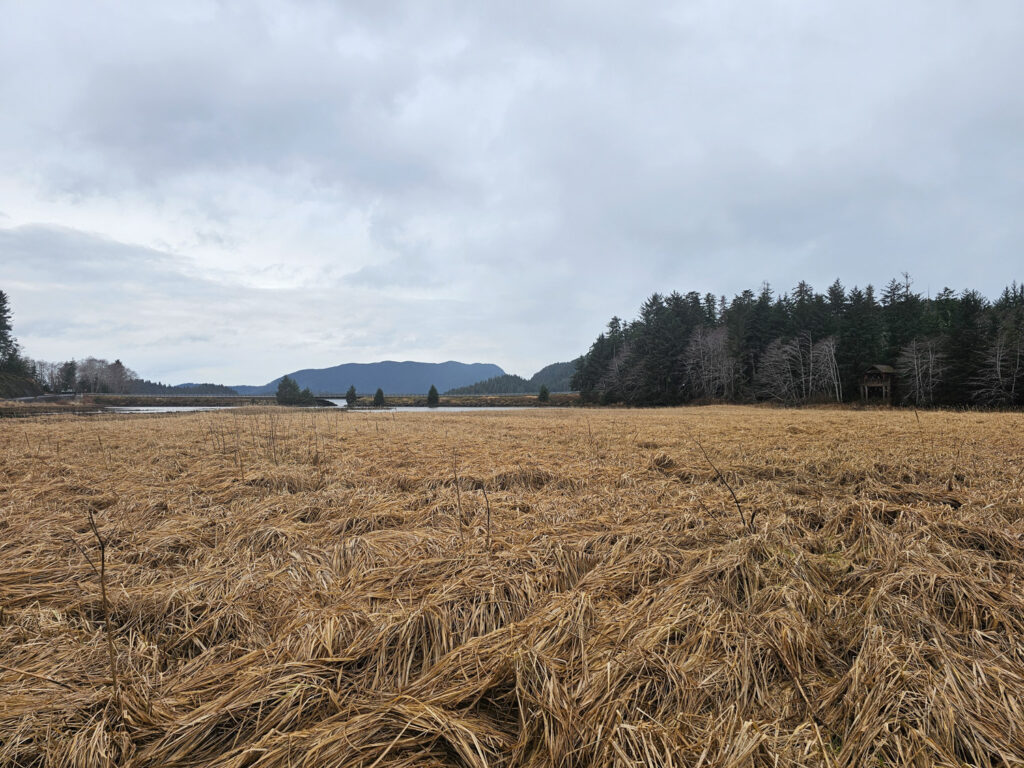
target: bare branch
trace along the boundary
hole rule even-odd
[[[718,468],[711,459],[698,438],[690,434],[691,439],[695,442],[706,460],[715,472],[720,481],[727,487],[732,497],[744,527],[748,529],[750,532],[754,532],[753,523],[753,515],[748,523],[740,503],[732,487]]]

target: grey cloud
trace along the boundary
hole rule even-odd
[[[1016,84],[1024,65],[1024,5],[1006,0],[968,7],[956,1],[826,5],[789,1],[654,3],[628,10],[611,3],[482,4],[225,2],[139,3],[86,12],[72,3],[6,5],[0,36],[0,149],[3,279],[19,273],[38,344],[56,300],[106,289],[128,317],[117,332],[134,344],[170,319],[185,329],[168,335],[164,352],[192,380],[187,358],[246,337],[301,339],[281,350],[242,344],[230,364],[245,381],[243,354],[272,359],[278,373],[294,351],[300,365],[343,362],[344,356],[489,358],[521,374],[581,352],[612,313],[630,316],[647,293],[677,288],[731,294],[769,279],[782,291],[804,278],[821,288],[838,275],[846,284],[880,282],[906,269],[924,286],[976,287],[991,295],[1013,278],[1024,235],[1018,212],[1024,199],[1024,93]],[[24,227],[42,221],[100,233],[93,237]],[[99,330],[83,309],[76,344]],[[40,265],[28,275],[7,269],[16,256]],[[144,235],[149,220],[160,223],[160,234]]]

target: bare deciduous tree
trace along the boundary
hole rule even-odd
[[[986,405],[1003,406],[1016,404],[1024,394],[1024,330],[1013,328],[1003,328],[986,355],[983,366],[979,374],[972,382],[974,399]]]
[[[918,406],[927,406],[932,404],[946,368],[944,357],[941,352],[938,339],[915,339],[902,348],[898,357],[896,367],[903,393],[903,400]]]
[[[760,359],[755,378],[758,396],[785,403],[793,403],[799,401],[799,388],[793,372],[800,357],[795,340],[784,341],[781,337],[770,342]]]
[[[727,328],[708,328],[699,325],[691,335],[685,355],[686,380],[696,398],[728,398],[734,396],[737,371],[736,359],[729,352]]]
[[[837,345],[835,338],[830,336],[818,342],[811,347],[811,359],[812,381],[814,387],[811,392],[812,396],[818,395],[833,399],[837,402],[842,402],[842,391],[841,378],[836,355]]]
[[[805,402],[822,399],[834,399],[841,402],[842,392],[836,356],[836,343],[834,337],[828,337],[815,343],[810,334],[805,332],[796,338],[787,340],[777,339],[770,343],[761,357],[756,377],[758,395],[787,403]]]

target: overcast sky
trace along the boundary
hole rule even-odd
[[[521,375],[584,352],[612,314],[631,318],[649,293],[675,290],[732,294],[767,281],[782,292],[803,278],[821,290],[838,277],[847,285],[884,282],[908,270],[920,291],[972,287],[992,297],[1024,271],[1024,2],[926,0],[833,2],[527,3],[433,2],[63,2],[0,0],[0,286],[11,298],[17,337],[33,358],[117,357],[149,379],[258,384],[297,368],[391,359],[489,361]]]

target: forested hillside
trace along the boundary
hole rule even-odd
[[[451,395],[480,395],[503,394],[522,394],[536,392],[538,388],[534,387],[529,380],[514,374],[502,374],[465,386],[450,389],[444,394]]]
[[[470,385],[451,389],[445,394],[454,395],[520,394],[538,393],[543,385],[551,392],[566,392],[571,390],[571,379],[576,367],[576,361],[555,363],[544,367],[529,379],[513,374],[505,374],[489,378]]]
[[[572,384],[587,400],[645,405],[679,404],[699,399],[733,401],[765,400],[792,403],[857,400],[859,376],[872,364],[885,364],[896,368],[896,401],[913,405],[958,404],[1008,406],[1024,404],[1024,287],[1014,282],[993,302],[972,289],[957,293],[947,288],[931,298],[917,292],[906,274],[901,281],[892,280],[878,297],[872,286],[846,290],[838,280],[821,294],[802,281],[791,293],[776,295],[767,284],[757,293],[747,289],[729,301],[710,294],[654,294],[642,305],[639,316],[630,323],[614,317],[578,363]]]

